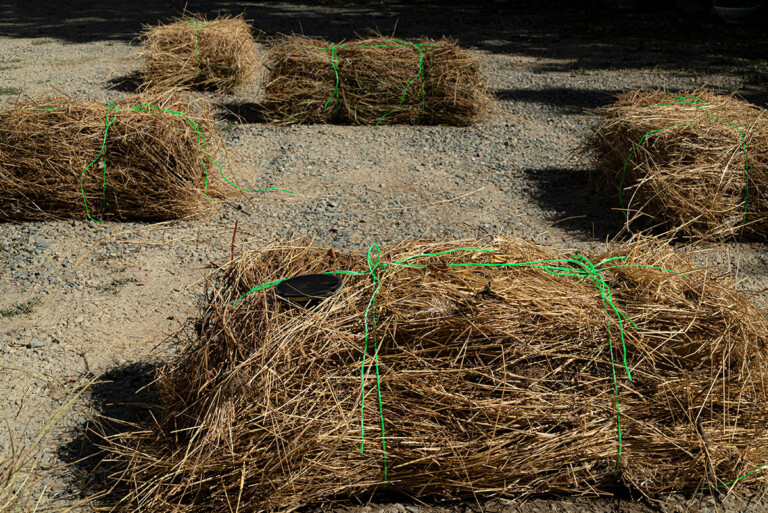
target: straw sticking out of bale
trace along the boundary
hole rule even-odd
[[[0,115],[0,220],[43,219],[54,217],[86,217],[94,220],[129,219],[159,220],[200,214],[210,209],[210,196],[221,197],[228,192],[218,179],[219,169],[213,159],[216,154],[217,139],[212,134],[209,108],[203,105],[198,106],[178,97],[167,98],[136,96],[111,104],[62,97],[38,98],[16,104]]]
[[[241,256],[213,292],[199,326],[199,338],[159,373],[157,384],[162,407],[156,423],[112,438],[112,456],[125,463],[113,477],[131,488],[122,503],[124,510],[229,512],[234,497],[243,511],[290,511],[311,504],[370,497],[376,491],[398,491],[413,496],[508,496],[543,493],[601,494],[622,484],[647,494],[724,485],[768,462],[768,394],[765,362],[768,333],[764,316],[726,278],[698,269],[660,243],[644,240],[612,248],[587,260],[515,239],[405,243],[380,256],[338,252],[303,241],[280,243]],[[344,289],[318,305],[307,308],[279,299],[272,288],[255,289],[288,276],[346,269]],[[742,486],[768,485],[768,472],[756,472],[738,482]],[[623,315],[625,354],[617,315]]]
[[[241,15],[236,17],[220,16],[213,20],[202,18],[185,18],[166,25],[145,26],[141,39],[143,47],[142,54],[148,59],[142,73],[145,88],[171,89],[181,87],[194,87],[226,93],[243,84],[253,77],[258,63],[255,40],[252,35],[250,26]]]
[[[371,125],[384,124],[471,125],[486,117],[490,101],[476,58],[458,46],[456,42],[445,38],[435,42],[426,40],[415,43],[378,36],[337,44],[296,36],[286,37],[275,42],[267,57],[270,73],[265,90],[264,106],[267,118],[276,123],[331,123]]]
[[[712,240],[720,240],[736,237],[765,238],[768,226],[768,117],[765,110],[733,97],[699,91],[672,95],[659,92],[647,93],[634,92],[620,95],[616,103],[594,111],[601,118],[583,148],[599,170],[598,181],[608,193],[620,196],[620,207],[628,209],[628,220],[638,216],[653,224],[660,224],[686,236]]]

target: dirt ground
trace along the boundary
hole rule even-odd
[[[93,500],[72,478],[94,467],[93,450],[84,433],[95,414],[104,413],[129,422],[142,414],[136,391],[149,380],[153,366],[174,353],[168,342],[196,314],[205,279],[230,260],[234,223],[239,222],[234,251],[292,234],[312,235],[325,244],[357,249],[418,236],[454,237],[485,232],[519,236],[559,247],[583,249],[599,245],[621,232],[623,218],[609,201],[594,194],[586,182],[590,166],[574,153],[592,121],[588,109],[610,102],[614,93],[635,89],[690,90],[701,86],[738,94],[762,106],[768,105],[768,25],[766,12],[744,25],[725,25],[713,16],[685,14],[659,1],[644,11],[621,11],[598,2],[538,1],[444,2],[244,2],[218,0],[187,3],[188,11],[243,13],[267,36],[296,31],[337,41],[374,27],[402,38],[453,36],[478,54],[497,106],[490,119],[475,127],[356,127],[323,125],[276,127],[261,123],[253,113],[260,86],[255,82],[220,101],[219,126],[233,157],[225,171],[244,185],[281,187],[294,191],[237,196],[221,204],[211,217],[156,223],[89,223],[84,219],[0,224],[0,460],[34,444],[37,468],[30,486],[31,497],[54,511],[89,511]],[[5,106],[22,97],[55,93],[108,101],[132,92],[132,76],[141,65],[134,40],[142,25],[180,14],[186,2],[24,1],[0,1],[0,105]],[[768,511],[768,502],[760,494],[716,497],[674,495],[653,500],[626,497],[542,498],[521,501],[424,504],[401,502],[334,508],[352,512],[539,512]],[[736,277],[741,288],[757,293],[758,301],[768,300],[768,246],[762,242],[709,245],[701,259]],[[96,382],[54,421],[43,437],[36,437],[82,386],[96,378]]]

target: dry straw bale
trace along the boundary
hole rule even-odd
[[[250,26],[241,15],[236,17],[220,16],[213,20],[187,17],[166,25],[145,26],[141,37],[142,53],[147,59],[145,67],[141,72],[145,87],[169,89],[180,87],[194,87],[226,93],[243,84],[253,77],[258,64],[256,45]]]
[[[0,220],[43,219],[54,217],[86,217],[86,213],[96,220],[123,219],[168,219],[203,213],[211,206],[208,196],[223,196],[227,191],[217,179],[218,167],[210,160],[216,156],[216,139],[213,135],[210,111],[206,105],[171,96],[164,99],[140,94],[109,104],[66,97],[37,98],[15,104],[0,113]],[[163,112],[159,108],[178,113]]]
[[[628,211],[628,220],[638,216],[653,224],[662,225],[686,236],[711,240],[718,240],[736,237],[765,238],[768,230],[768,117],[765,110],[731,96],[718,95],[705,91],[673,95],[657,92],[632,92],[620,95],[615,103],[595,111],[600,120],[583,148],[592,157],[599,171],[599,182],[616,196],[621,188],[621,203]]]
[[[381,262],[393,262],[410,256],[474,246],[495,248],[489,253],[464,251],[410,260],[428,267],[379,269],[381,284],[375,303],[388,469],[386,490],[417,496],[511,496],[542,493],[600,494],[623,484],[648,494],[724,484],[768,462],[768,394],[765,365],[768,336],[764,315],[724,277],[694,267],[664,245],[649,241],[617,246],[591,258],[595,264],[615,255],[627,258],[604,263],[602,273],[615,303],[638,327],[625,320],[627,356],[633,379],[630,383],[621,364],[621,342],[616,317],[589,278],[551,275],[539,267],[448,267],[458,262],[521,262],[566,258],[566,254],[517,239],[498,238],[484,241],[410,242],[383,254]],[[241,511],[290,511],[305,505],[357,497],[364,501],[384,488],[383,454],[371,336],[365,373],[364,454],[360,451],[361,370],[364,342],[364,317],[373,289],[364,254],[336,252],[304,241],[287,241],[242,255],[213,293],[199,329],[200,337],[158,374],[161,408],[156,423],[113,437],[110,450],[121,464],[115,477],[131,488],[121,504],[131,511],[232,511],[238,503]],[[251,287],[288,276],[342,269],[364,272],[358,276],[346,276],[342,292],[309,309],[278,300],[273,289],[257,291],[236,302]],[[618,445],[610,344],[606,323],[610,323],[620,402],[623,443],[620,472],[615,476]],[[760,471],[740,481],[740,486],[766,487],[768,472]],[[686,275],[634,265],[640,264],[683,270]]]
[[[267,56],[269,75],[265,89],[264,105],[266,118],[274,122],[287,124],[296,123],[388,124],[467,125],[479,122],[486,117],[490,101],[478,63],[479,59],[460,47],[455,41],[444,38],[435,42],[425,39],[412,43],[377,35],[369,38],[334,44],[325,41],[295,36],[285,37],[275,41]]]

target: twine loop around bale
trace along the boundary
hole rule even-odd
[[[387,471],[387,455],[385,429],[378,354],[379,347],[376,337],[376,321],[375,298],[381,286],[381,279],[377,273],[379,269],[383,270],[387,267],[386,263],[380,263],[381,249],[377,244],[373,244],[369,247],[366,257],[369,272],[373,286],[373,290],[364,314],[364,346],[361,367],[361,414],[360,418],[361,436],[360,453],[364,453],[364,423],[365,377],[365,362],[368,349],[369,335],[372,339],[374,350],[373,358],[375,363],[375,368],[378,402],[382,436],[384,483],[386,487]],[[375,261],[371,256],[376,250]],[[369,312],[371,321],[369,330]]]

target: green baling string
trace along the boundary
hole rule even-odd
[[[105,130],[102,145],[99,153],[95,159],[85,167],[80,177],[80,187],[84,202],[87,217],[92,221],[99,223],[103,222],[92,218],[88,209],[83,183],[83,179],[85,174],[90,167],[105,155],[107,139],[109,129],[116,119],[117,115],[117,106],[113,103],[109,103],[108,106],[112,108],[112,116],[110,119],[110,109],[108,108],[106,113]],[[103,163],[103,180],[102,189],[103,207],[106,208],[106,157]]]
[[[379,348],[377,342],[375,329],[376,325],[375,298],[381,286],[381,280],[377,273],[378,269],[385,267],[380,264],[381,251],[379,245],[373,244],[368,250],[366,258],[369,272],[373,285],[373,290],[368,304],[364,313],[364,345],[361,369],[361,417],[360,421],[361,429],[361,441],[360,452],[364,454],[364,412],[365,388],[364,383],[365,363],[368,347],[369,335],[372,339],[374,348],[374,356],[378,403],[382,437],[384,481],[386,487],[387,475],[387,457],[385,429],[378,354]],[[375,260],[371,257],[375,249]],[[369,325],[369,315],[371,320]]]
[[[192,20],[188,20],[188,23],[193,30],[195,41],[195,51],[196,59],[197,73],[196,77],[199,78],[200,74],[200,67],[199,52],[198,37],[197,32],[198,28],[202,26],[205,22],[198,20],[190,19]]]
[[[470,262],[449,264],[449,268],[472,267],[494,267],[498,268],[511,267],[540,269],[552,275],[579,278],[588,278],[599,291],[605,311],[610,316],[606,321],[613,380],[617,426],[618,447],[616,465],[617,473],[620,467],[623,443],[622,438],[618,382],[615,366],[614,352],[609,319],[615,315],[619,327],[622,349],[623,363],[628,380],[632,379],[627,357],[624,321],[627,321],[637,329],[637,325],[615,305],[610,287],[601,274],[605,270],[627,267],[633,267],[655,269],[677,274],[685,275],[672,270],[649,265],[616,263],[627,258],[623,256],[610,257],[594,265],[585,255],[576,254],[573,258],[500,263],[486,263]],[[368,352],[369,339],[374,343],[374,360],[384,456],[384,478],[386,486],[387,468],[387,456],[384,418],[378,355],[379,348],[375,334],[375,298],[381,286],[380,272],[387,269],[408,268],[427,268],[428,264],[407,263],[414,259],[439,256],[459,252],[494,252],[491,248],[457,248],[440,252],[417,254],[388,264],[380,262],[381,249],[376,243],[369,248],[366,258],[369,270],[363,271],[336,270],[324,274],[350,275],[354,276],[367,275],[371,277],[373,289],[364,314],[364,343],[361,367],[361,386],[362,392],[360,413],[361,441],[361,454],[364,450],[364,441],[365,365]],[[238,303],[254,292],[271,288],[288,278],[283,278],[255,286],[236,299],[233,304]]]

